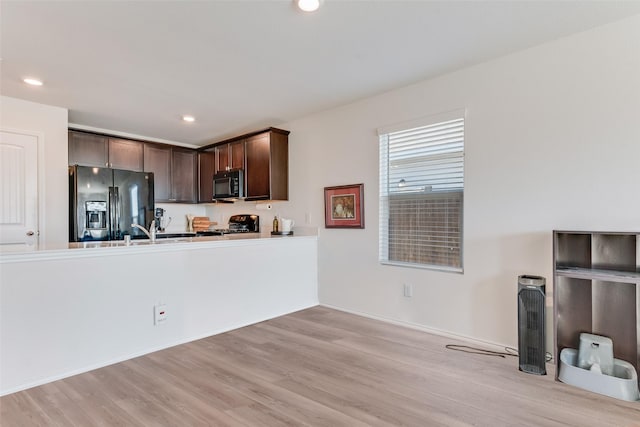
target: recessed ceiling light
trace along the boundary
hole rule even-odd
[[[24,78],[23,81],[25,83],[34,86],[42,86],[43,84],[44,83],[40,80],[33,78]]]
[[[321,1],[322,0],[296,0],[296,5],[297,3],[298,8],[306,12],[311,12],[315,11],[319,8]]]
[[[182,117],[183,121],[188,122],[194,122],[195,120],[196,119],[192,116],[188,115],[185,115]]]

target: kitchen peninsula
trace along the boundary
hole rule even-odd
[[[295,237],[270,237],[266,235],[216,236],[123,246],[113,242],[93,243],[72,243],[67,247],[48,248],[17,253],[5,253],[0,256],[0,278],[2,282],[0,301],[1,342],[0,369],[2,373],[0,392],[5,394],[135,357],[144,354],[258,322],[318,304],[317,283],[317,235],[298,233]],[[158,306],[164,306],[166,320],[156,325],[154,314]]]

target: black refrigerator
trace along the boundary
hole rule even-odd
[[[121,240],[127,233],[133,238],[146,238],[146,234],[131,224],[138,224],[148,229],[154,217],[154,184],[153,173],[147,172],[138,172],[115,169],[80,166],[69,166],[69,242],[88,241]]]

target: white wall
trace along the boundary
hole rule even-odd
[[[310,213],[312,224],[319,226],[319,283],[320,303],[492,342],[513,345],[517,342],[516,282],[519,274],[535,274],[547,277],[548,290],[552,282],[552,229],[566,229],[639,231],[640,225],[640,16],[581,33],[492,61],[282,125],[290,131],[290,203],[282,214],[293,216],[300,225]],[[464,226],[464,275],[378,264],[378,160],[376,128],[462,107],[467,108]],[[365,183],[365,230],[323,229],[323,186],[359,183]],[[402,283],[411,283],[414,288],[413,298],[402,297]]]
[[[68,113],[67,109],[40,104],[9,97],[0,96],[0,128],[39,133],[43,137],[39,140],[41,155],[38,168],[39,176],[39,201],[40,243],[47,244],[53,244],[68,241],[68,174],[67,170],[68,158],[67,128],[68,120]]]
[[[290,238],[243,240],[223,240],[207,243],[158,244],[144,247],[91,248],[62,251],[2,255],[0,263],[0,395],[44,383],[178,344],[229,330],[317,305],[317,240],[315,236]],[[154,326],[154,304],[166,304],[167,321],[159,326]]]

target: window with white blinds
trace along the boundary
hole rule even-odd
[[[411,266],[432,267],[462,272],[462,241],[464,173],[464,110],[443,115],[431,119],[398,126],[392,129],[379,131],[380,155],[380,237],[379,257],[381,262]]]

